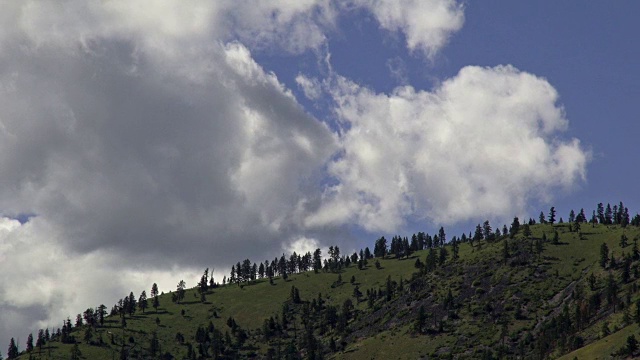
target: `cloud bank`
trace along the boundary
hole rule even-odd
[[[321,53],[337,29],[338,19],[356,8],[372,15],[383,30],[402,33],[410,50],[432,59],[464,22],[463,8],[455,2],[442,0],[398,2],[386,1],[193,1],[187,8],[178,0],[147,2],[115,1],[28,1],[3,3],[0,32],[0,245],[0,340],[60,323],[65,317],[141,290],[157,281],[163,291],[172,289],[180,278],[195,281],[204,268],[215,266],[220,272],[241,258],[259,260],[283,249],[302,250],[353,239],[346,227],[354,224],[370,231],[396,231],[412,216],[449,223],[472,217],[478,212],[510,216],[531,198],[549,196],[556,187],[569,187],[584,176],[587,156],[576,140],[556,137],[567,125],[554,89],[544,80],[509,67],[467,68],[432,92],[403,87],[390,94],[376,93],[339,75],[320,80],[301,75],[296,79],[309,98],[330,97],[335,105],[339,131],[308,113],[275,74],[265,71],[254,59],[252,52]],[[25,213],[36,214],[26,225],[9,218]]]
[[[426,219],[435,224],[449,224],[475,218],[507,218],[514,214],[525,213],[530,199],[548,201],[554,189],[567,188],[585,179],[585,170],[589,155],[575,138],[563,139],[558,136],[568,125],[556,91],[546,80],[508,66],[489,68],[468,66],[432,91],[418,91],[410,86],[399,87],[391,94],[376,93],[344,78],[339,78],[327,85],[337,105],[336,111],[346,130],[340,138],[342,156],[330,164],[327,172],[336,179],[336,184],[325,189],[321,209],[306,219],[308,226],[357,222],[367,230],[390,232],[402,226],[407,218]]]

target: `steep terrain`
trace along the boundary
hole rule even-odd
[[[516,358],[527,359],[558,358],[575,359],[622,357],[635,353],[630,336],[637,336],[640,317],[638,286],[640,258],[637,248],[640,230],[637,226],[606,225],[583,223],[577,230],[575,223],[547,224],[521,226],[514,236],[491,236],[486,239],[460,243],[457,260],[452,245],[417,251],[398,257],[360,259],[347,265],[343,260],[318,272],[310,271],[290,275],[208,288],[202,296],[198,288],[187,289],[182,300],[175,302],[176,290],[159,295],[159,309],[153,309],[151,297],[147,309],[130,314],[116,306],[102,324],[69,326],[70,333],[50,329],[50,341],[20,354],[19,359],[120,359],[280,358],[391,359],[442,358],[469,359]]]

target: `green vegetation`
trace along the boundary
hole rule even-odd
[[[390,243],[383,238],[376,240],[373,255],[367,250],[351,255],[340,255],[338,247],[332,247],[323,262],[318,252],[256,265],[246,260],[233,268],[229,283],[215,284],[206,269],[199,284],[186,284],[182,281],[170,292],[159,294],[155,285],[137,297],[131,292],[115,305],[106,317],[106,306],[87,310],[73,321],[67,319],[61,329],[40,331],[26,343],[28,350],[16,355],[14,339],[9,344],[9,358],[28,359],[229,359],[237,358],[344,359],[378,359],[455,358],[459,359],[542,358],[582,359],[638,356],[640,306],[640,255],[637,242],[640,238],[640,217],[630,218],[615,207],[588,223],[582,209],[577,215],[572,210],[569,223],[556,222],[555,208],[551,208],[547,221],[541,212],[542,224],[532,220],[522,225],[516,217],[508,230],[506,226],[494,231],[488,221],[476,227],[475,235],[447,238],[443,228],[433,237],[423,233],[408,237],[394,237]]]

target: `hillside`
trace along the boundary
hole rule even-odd
[[[103,323],[69,327],[70,332],[58,336],[52,331],[49,341],[19,355],[18,359],[142,359],[261,358],[398,359],[435,358],[477,359],[518,358],[525,359],[558,358],[566,359],[609,358],[615,353],[634,352],[626,347],[631,334],[640,340],[637,323],[640,319],[638,286],[640,258],[636,244],[640,234],[639,226],[607,225],[583,222],[577,230],[575,223],[521,225],[512,236],[492,233],[484,239],[453,238],[445,246],[376,258],[357,258],[347,264],[344,256],[317,272],[309,271],[262,279],[218,286],[202,291],[197,287],[186,289],[183,300],[175,301],[176,290],[160,295],[158,309],[153,309],[151,297],[144,312],[139,309],[130,314],[116,307]],[[606,259],[602,259],[604,243],[608,249]],[[459,247],[456,260],[453,242]]]

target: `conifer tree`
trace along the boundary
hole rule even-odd
[[[180,280],[180,281],[177,286],[176,292],[177,298],[177,302],[180,303],[180,301],[184,299],[185,292],[186,286],[184,280]]]
[[[26,344],[26,350],[27,352],[31,352],[34,348],[34,342],[33,335],[31,332],[28,336]]]
[[[605,268],[607,264],[609,261],[609,250],[607,244],[603,242],[600,248],[600,258],[599,263],[602,268]]]
[[[138,307],[143,313],[144,314],[146,309],[148,306],[148,302],[146,292],[147,291],[143,290],[138,300]]]
[[[11,338],[10,343],[8,348],[7,357],[8,355],[8,360],[15,359],[18,355],[18,348],[14,339],[15,338]]]
[[[152,305],[157,313],[157,312],[159,305],[160,305],[158,295],[159,297],[159,292],[158,287],[156,283],[155,282],[152,286],[151,292],[150,294],[153,299],[153,301]]]

